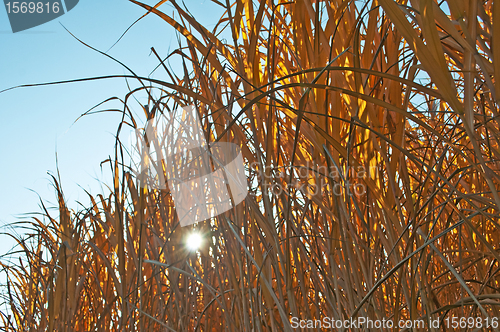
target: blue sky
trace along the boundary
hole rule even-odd
[[[102,192],[98,180],[109,181],[108,165],[101,172],[100,163],[113,153],[114,137],[120,118],[119,113],[102,113],[85,117],[73,123],[79,116],[98,103],[112,96],[124,97],[128,90],[124,79],[109,80],[15,89],[0,94],[0,224],[4,225],[26,217],[21,214],[40,211],[38,194],[50,206],[55,206],[55,195],[48,172],[56,174],[56,151],[64,191],[70,207],[77,208],[77,200],[88,206],[89,201],[82,187],[94,194]],[[0,91],[20,84],[39,83],[105,75],[128,74],[119,64],[79,43],[63,28],[61,24],[83,41],[102,51],[108,50],[128,27],[146,11],[127,0],[80,0],[79,4],[71,11],[55,20],[23,32],[12,34],[5,9],[0,7]],[[153,46],[163,58],[178,45],[174,29],[154,15],[150,15],[133,27],[109,53],[127,65],[140,76],[147,76],[159,63],[149,50]],[[191,0],[186,2],[189,9],[198,20],[212,28],[221,14],[209,0]],[[13,243],[4,235],[0,235],[0,255],[8,251]],[[172,14],[172,6],[167,3],[159,8],[167,13]],[[115,103],[107,106],[117,108],[121,106]],[[153,6],[155,1],[143,1]]]

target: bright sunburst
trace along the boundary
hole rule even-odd
[[[198,250],[202,242],[202,238],[200,234],[196,232],[192,232],[188,237],[186,241],[186,245],[189,250],[194,251]]]

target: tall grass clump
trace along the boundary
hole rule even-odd
[[[500,7],[491,1],[459,0],[366,1],[318,0],[282,1],[212,0],[226,11],[212,31],[199,24],[186,8],[172,0],[162,7],[129,0],[178,30],[180,47],[168,55],[158,55],[160,80],[125,74],[132,89],[121,99],[123,120],[119,125],[114,157],[107,161],[114,178],[108,193],[89,197],[88,209],[69,211],[58,181],[54,180],[60,208],[55,216],[47,210],[23,225],[29,230],[18,241],[20,259],[2,261],[8,281],[3,289],[2,320],[5,331],[293,331],[292,317],[307,319],[368,317],[373,320],[423,320],[427,326],[413,331],[428,331],[430,319],[442,321],[437,331],[454,330],[445,326],[446,317],[499,317],[500,297],[500,195],[500,120],[498,112],[500,82]],[[180,227],[169,190],[141,189],[127,162],[128,145],[119,140],[123,132],[167,111],[193,104],[201,117],[207,142],[233,142],[241,147],[247,170],[249,194],[243,203],[222,215],[189,227]],[[196,252],[189,251],[183,242],[194,229],[203,236],[203,246]],[[149,101],[139,116],[130,111],[136,97],[147,96]],[[169,64],[173,58],[181,66],[172,70]],[[363,327],[349,331],[375,330]]]

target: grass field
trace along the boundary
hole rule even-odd
[[[394,328],[349,327],[346,331],[498,331],[500,296],[500,120],[498,109],[500,91],[500,33],[500,6],[491,0],[333,1],[306,0],[286,1],[213,0],[226,11],[212,31],[200,25],[180,3],[168,1],[176,10],[162,11],[161,2],[154,6],[130,0],[177,29],[180,47],[168,55],[153,53],[166,80],[137,77],[132,70],[125,76],[131,85],[130,94],[121,97],[123,121],[117,124],[117,140],[113,157],[103,162],[115,175],[106,195],[90,195],[87,208],[69,211],[57,178],[53,178],[60,207],[55,215],[44,209],[42,215],[16,226],[25,230],[18,243],[18,258],[2,261],[9,281],[3,289],[2,329],[6,331],[317,331],[321,329],[295,326],[296,320],[348,319],[394,320]],[[194,105],[200,115],[207,142],[231,142],[240,145],[247,173],[249,196],[235,208],[212,219],[181,228],[169,190],[141,188],[127,164],[128,147],[120,135],[154,117],[186,105]],[[194,230],[200,234],[204,242],[198,251],[189,250],[184,242]],[[150,103],[139,116],[130,111],[135,97],[146,95]],[[398,321],[423,321],[425,325],[407,329],[397,327]],[[169,64],[173,57],[183,67],[172,69]],[[471,318],[454,325],[454,318]]]

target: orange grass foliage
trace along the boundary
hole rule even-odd
[[[500,61],[500,7],[492,2],[471,0],[355,1],[212,1],[227,10],[213,31],[206,29],[173,0],[175,16],[161,11],[163,0],[154,7],[130,0],[176,28],[183,42],[175,54],[182,60],[183,72],[176,73],[159,63],[170,79],[162,81],[133,76],[138,84],[123,101],[123,121],[118,132],[127,126],[138,127],[128,107],[134,94],[148,94],[150,107],[143,110],[145,119],[173,108],[194,104],[200,113],[208,141],[226,141],[240,144],[247,167],[250,196],[234,209],[211,220],[180,228],[169,191],[140,189],[124,163],[127,148],[117,141],[112,167],[114,180],[107,195],[90,196],[90,208],[69,212],[58,182],[54,179],[59,200],[59,216],[51,216],[45,208],[43,216],[25,224],[30,229],[19,242],[21,259],[2,262],[9,281],[3,290],[2,319],[5,331],[292,331],[291,316],[306,319],[366,317],[373,319],[442,319],[454,316],[499,317],[500,291],[499,173],[500,140],[498,108]],[[198,253],[188,252],[182,241],[196,228],[206,240]],[[222,29],[230,38],[218,38]]]

